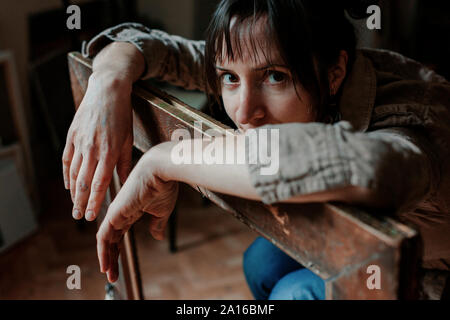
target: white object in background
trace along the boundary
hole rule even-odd
[[[18,173],[14,160],[10,158],[0,159],[0,253],[4,251],[12,245],[34,232],[37,228],[37,223],[29,200],[21,178]]]

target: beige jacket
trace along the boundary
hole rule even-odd
[[[450,82],[420,64],[397,53],[381,50],[362,49],[357,51],[357,57],[351,73],[345,82],[339,103],[342,120],[334,124],[312,123],[294,123],[262,126],[280,128],[280,169],[277,175],[260,176],[259,164],[248,165],[252,182],[265,203],[272,203],[297,195],[352,185],[371,188],[393,201],[399,219],[407,223],[413,223],[419,230],[424,240],[424,254],[423,267],[450,271]],[[139,24],[127,23],[106,30],[90,41],[83,49],[83,55],[92,57],[110,41],[125,41],[133,43],[144,54],[147,66],[144,78],[155,78],[189,89],[204,90],[203,63],[205,45],[203,41],[192,41],[157,30],[151,30]],[[256,147],[250,143],[247,152],[249,157],[256,152]]]

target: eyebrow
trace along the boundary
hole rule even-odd
[[[279,67],[287,69],[289,68],[285,65],[279,64],[269,64],[267,65],[254,68],[252,68],[252,70],[257,71],[265,70],[274,67]],[[215,66],[215,68],[220,70],[223,71],[233,71],[219,66]]]

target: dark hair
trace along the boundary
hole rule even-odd
[[[334,110],[329,110],[330,98],[330,91],[328,79],[328,71],[330,67],[336,64],[341,50],[345,50],[348,54],[347,75],[355,59],[356,38],[353,26],[345,15],[345,9],[352,18],[361,18],[366,17],[366,10],[369,5],[378,2],[369,0],[222,0],[219,4],[208,27],[205,52],[205,70],[207,91],[212,92],[216,100],[220,103],[220,85],[216,74],[215,63],[222,60],[222,50],[226,49],[226,56],[232,60],[242,57],[242,49],[239,41],[232,42],[232,38],[239,39],[238,34],[245,26],[251,34],[254,24],[262,17],[267,17],[266,38],[270,40],[271,45],[276,45],[284,62],[292,72],[295,82],[301,84],[311,95],[315,104],[316,121],[323,121]],[[250,46],[255,53],[257,45],[261,45],[254,42],[250,36]],[[230,23],[233,17],[237,18],[234,28],[230,31]]]

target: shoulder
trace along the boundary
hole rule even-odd
[[[356,51],[370,60],[377,73],[387,73],[392,76],[399,77],[400,79],[430,82],[448,82],[445,78],[419,62],[396,52],[383,49],[379,49],[361,48]]]
[[[376,95],[371,114],[368,131],[398,129],[403,130],[404,136],[413,141],[429,157],[430,165],[435,173],[434,181],[440,201],[450,205],[450,201],[443,186],[450,185],[450,165],[447,159],[450,155],[450,84],[446,79],[420,63],[414,60],[395,52],[385,50],[363,49],[358,51],[371,62],[376,78]]]
[[[417,61],[392,51],[377,49],[359,49],[358,53],[372,64],[372,71],[375,75],[376,81],[376,90],[370,127],[401,126],[435,126],[442,123],[443,119],[448,120],[450,111],[450,84],[446,79]]]

